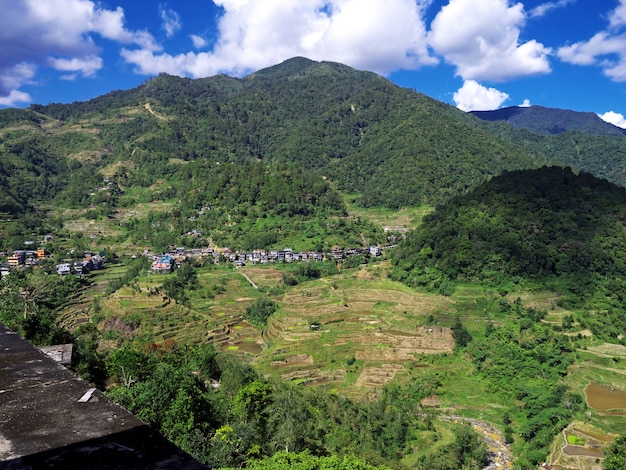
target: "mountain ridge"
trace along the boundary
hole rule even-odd
[[[569,131],[578,131],[590,134],[610,136],[626,135],[626,130],[618,127],[601,119],[595,112],[582,112],[565,109],[544,107],[539,105],[527,106],[529,107],[514,106],[488,111],[470,111],[471,114],[485,121],[503,121],[515,127],[529,130],[533,132],[545,135],[554,135]]]
[[[100,216],[117,217],[138,202],[169,201],[178,217],[195,217],[190,212],[212,204],[202,199],[208,189],[201,179],[219,177],[221,187],[210,189],[221,200],[238,186],[248,187],[245,172],[217,170],[217,165],[235,164],[260,174],[258,164],[264,165],[271,179],[258,178],[258,183],[274,185],[274,177],[287,169],[316,194],[325,184],[348,195],[351,202],[364,206],[393,208],[441,205],[505,171],[536,168],[549,164],[572,167],[576,171],[587,171],[626,187],[626,168],[620,163],[626,155],[626,141],[619,136],[600,136],[570,131],[551,136],[534,133],[499,122],[488,122],[413,90],[399,87],[381,76],[332,62],[316,62],[300,56],[241,78],[219,75],[198,80],[161,74],[130,90],[116,90],[88,101],[68,104],[33,105],[27,110],[0,110],[0,200],[4,214],[33,212],[36,207],[67,207],[75,210],[90,207]],[[232,212],[239,203],[267,206],[250,187],[250,194],[235,196],[236,204],[221,209]],[[306,201],[283,209],[288,213],[312,213]],[[195,230],[185,218],[177,226]],[[103,180],[116,190],[102,191]],[[344,211],[333,201],[332,211]],[[336,201],[336,194],[323,200]]]

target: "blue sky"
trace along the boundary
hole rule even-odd
[[[25,107],[35,103],[84,101],[116,89],[129,89],[162,72],[195,78],[224,73],[237,77],[295,56],[334,61],[382,74],[396,83],[468,111],[519,105],[539,105],[599,113],[613,123],[626,127],[626,0],[527,0],[519,2],[501,0],[171,0],[166,2],[134,0],[0,0],[0,107]]]

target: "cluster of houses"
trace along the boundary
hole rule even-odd
[[[241,252],[233,251],[228,248],[219,251],[212,248],[194,249],[177,248],[169,253],[158,255],[151,255],[148,251],[143,254],[153,256],[152,271],[156,273],[171,273],[175,267],[188,258],[198,257],[202,258],[211,257],[214,263],[229,262],[239,267],[249,264],[265,264],[279,262],[291,263],[301,261],[316,261],[331,260],[340,261],[345,258],[365,254],[374,257],[382,255],[382,249],[376,245],[368,248],[354,248],[346,249],[336,246],[326,253],[317,251],[296,252],[290,248],[286,248],[279,250],[254,250],[250,252]]]
[[[39,248],[36,250],[15,250],[7,256],[7,262],[0,266],[0,274],[4,276],[9,274],[12,269],[17,269],[31,267],[37,267],[42,259],[48,258],[49,255],[45,248]],[[86,251],[82,260],[62,263],[56,265],[56,270],[59,275],[65,275],[74,274],[80,276],[87,274],[93,270],[102,269],[104,266],[104,257],[91,251]]]
[[[8,275],[11,270],[16,268],[37,266],[40,260],[47,257],[48,254],[44,248],[39,248],[36,250],[15,250],[10,254],[4,254],[7,258],[7,262],[1,265],[0,266],[0,275]]]
[[[339,262],[345,258],[364,254],[375,258],[383,253],[381,247],[373,246],[366,248],[356,248],[344,249],[336,245],[328,252],[313,251],[297,252],[289,248],[273,250],[256,250],[249,252],[239,252],[226,248],[219,250],[210,247],[189,249],[179,247],[168,253],[156,255],[147,250],[142,254],[152,257],[152,271],[156,273],[170,273],[184,261],[195,258],[209,258],[215,263],[232,263],[239,267],[250,264],[287,263],[303,261],[313,261],[334,260]],[[105,260],[102,255],[87,250],[81,260],[56,264],[56,270],[59,275],[73,275],[83,276],[94,270],[103,269]],[[0,273],[7,276],[11,269],[17,269],[23,267],[37,266],[40,260],[50,256],[43,247],[35,251],[27,250],[15,250],[8,258],[8,262],[0,266]]]
[[[80,276],[88,274],[92,271],[102,269],[104,266],[104,257],[98,254],[96,254],[90,251],[86,251],[82,260],[77,261],[70,263],[61,263],[56,265],[56,270],[59,275],[65,275],[74,274]]]

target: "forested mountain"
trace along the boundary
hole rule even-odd
[[[540,169],[507,172],[481,185],[469,194],[457,197],[428,216],[415,234],[407,239],[395,254],[396,277],[413,286],[437,286],[446,281],[469,280],[500,286],[510,283],[532,285],[558,292],[565,296],[562,302],[581,307],[600,299],[604,305],[624,309],[622,294],[626,272],[625,234],[626,190],[588,174],[575,175],[567,168],[545,167]]]
[[[156,179],[173,174],[172,161],[248,162],[254,160],[295,163],[332,179],[340,190],[361,195],[363,204],[398,207],[423,203],[440,203],[503,170],[532,167],[545,163],[545,158],[533,155],[519,146],[501,141],[478,127],[459,110],[407,89],[403,89],[372,73],[358,71],[339,64],[297,58],[239,79],[222,76],[196,80],[161,75],[132,90],[114,92],[86,102],[64,105],[32,106],[28,111],[7,110],[0,112],[2,154],[30,162],[23,148],[45,149],[50,158],[67,158],[75,165],[97,171],[116,162],[126,162],[134,167],[126,184],[151,185]],[[66,180],[62,169],[56,167],[49,180]],[[30,178],[37,178],[37,171],[30,171]]]
[[[241,237],[210,230],[225,222],[259,238],[250,229],[248,215],[274,217],[274,209],[288,218],[346,213],[336,189],[348,194],[362,206],[385,206],[393,208],[423,204],[439,205],[504,171],[555,164],[594,174],[622,186],[626,185],[626,141],[618,130],[591,114],[543,108],[511,108],[480,116],[498,119],[504,117],[518,125],[532,121],[540,132],[563,128],[567,130],[551,136],[497,122],[485,122],[414,91],[398,87],[382,77],[339,64],[296,58],[239,79],[221,75],[197,80],[161,75],[131,90],[112,92],[89,101],[0,111],[0,214],[12,220],[19,213],[20,223],[3,232],[4,246],[10,249],[12,233],[41,231],[41,216],[27,217],[38,209],[50,207],[90,210],[91,218],[119,218],[122,227],[135,231],[129,237],[159,246],[192,230],[201,230],[222,243],[236,244]],[[266,172],[273,180],[287,168],[301,181],[290,188],[259,191],[267,183],[254,179]],[[166,202],[171,209],[129,218],[121,213],[137,205]],[[296,189],[299,196],[277,208],[257,198]],[[264,240],[277,242],[287,236],[281,224],[256,228],[269,234]],[[211,217],[196,218],[203,207],[212,207]],[[232,188],[248,186],[254,180],[258,188],[241,191]],[[308,230],[312,237],[321,232],[310,225],[299,230]],[[318,195],[305,201],[300,196],[314,193]],[[136,227],[152,227],[138,235]],[[347,237],[361,237],[358,228]],[[237,247],[250,246],[244,240]],[[292,198],[283,193],[281,201]],[[228,198],[222,193],[229,187]]]
[[[604,121],[596,114],[592,112],[581,112],[535,105],[526,107],[513,106],[489,111],[471,111],[470,113],[479,118],[486,121],[503,121],[517,128],[526,129],[538,134],[551,135],[559,134],[568,131],[577,131],[593,135],[610,136],[626,136],[626,130],[620,128]]]
[[[239,79],[222,75],[198,80],[160,75],[131,90],[113,92],[89,101],[0,111],[0,253],[32,245],[44,234],[48,253],[36,268],[4,269],[0,290],[0,319],[34,343],[76,342],[74,369],[108,389],[109,395],[210,467],[288,468],[291,464],[309,468],[483,468],[489,458],[487,446],[466,422],[474,423],[493,444],[495,430],[502,430],[502,448],[515,456],[515,468],[530,469],[579,440],[584,423],[594,461],[600,444],[595,439],[625,432],[623,417],[606,415],[586,402],[588,384],[624,386],[626,275],[626,140],[620,133],[604,135],[564,112],[562,126],[546,113],[535,132],[503,122],[485,121],[372,74],[335,63],[296,58]],[[152,272],[150,254],[185,248],[218,247],[215,253],[263,248],[305,250],[394,244],[406,234],[388,233],[366,218],[371,214],[392,214],[413,227],[434,209],[396,248],[385,246],[380,256],[235,267],[208,257],[191,257],[172,272]],[[74,262],[88,249],[106,257],[106,268],[80,277],[56,275],[56,264]]]

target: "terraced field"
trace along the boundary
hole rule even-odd
[[[256,359],[257,366],[268,373],[281,375],[284,379],[348,390],[352,396],[362,396],[374,393],[401,371],[407,361],[415,361],[418,355],[451,352],[454,343],[450,329],[438,326],[430,327],[423,326],[428,315],[451,307],[451,301],[443,297],[418,293],[385,279],[372,276],[369,267],[362,267],[344,275],[305,283],[275,298],[280,307],[269,323],[263,337],[269,347]]]
[[[164,295],[161,287],[167,275],[144,275],[109,296],[101,296],[110,280],[123,275],[124,267],[110,268],[94,275],[92,288],[80,296],[60,314],[63,325],[73,328],[85,322],[96,321],[100,330],[107,339],[106,346],[111,347],[123,340],[136,339],[161,343],[169,340],[181,344],[213,343],[222,349],[237,352],[256,362],[261,370],[301,383],[340,389],[356,396],[371,396],[403,369],[406,362],[415,361],[417,356],[451,352],[454,343],[450,329],[442,326],[426,326],[426,316],[454,309],[452,301],[445,297],[415,292],[404,286],[386,279],[386,264],[376,264],[348,270],[339,275],[288,287],[282,283],[282,269],[272,266],[245,267],[239,270],[224,268],[198,268],[199,287],[189,292],[189,303],[185,306]],[[254,300],[277,288],[279,293],[270,297],[279,307],[263,332],[244,320],[245,310]],[[246,275],[260,289],[255,289],[242,274]],[[94,301],[97,297],[98,313],[94,312]]]

